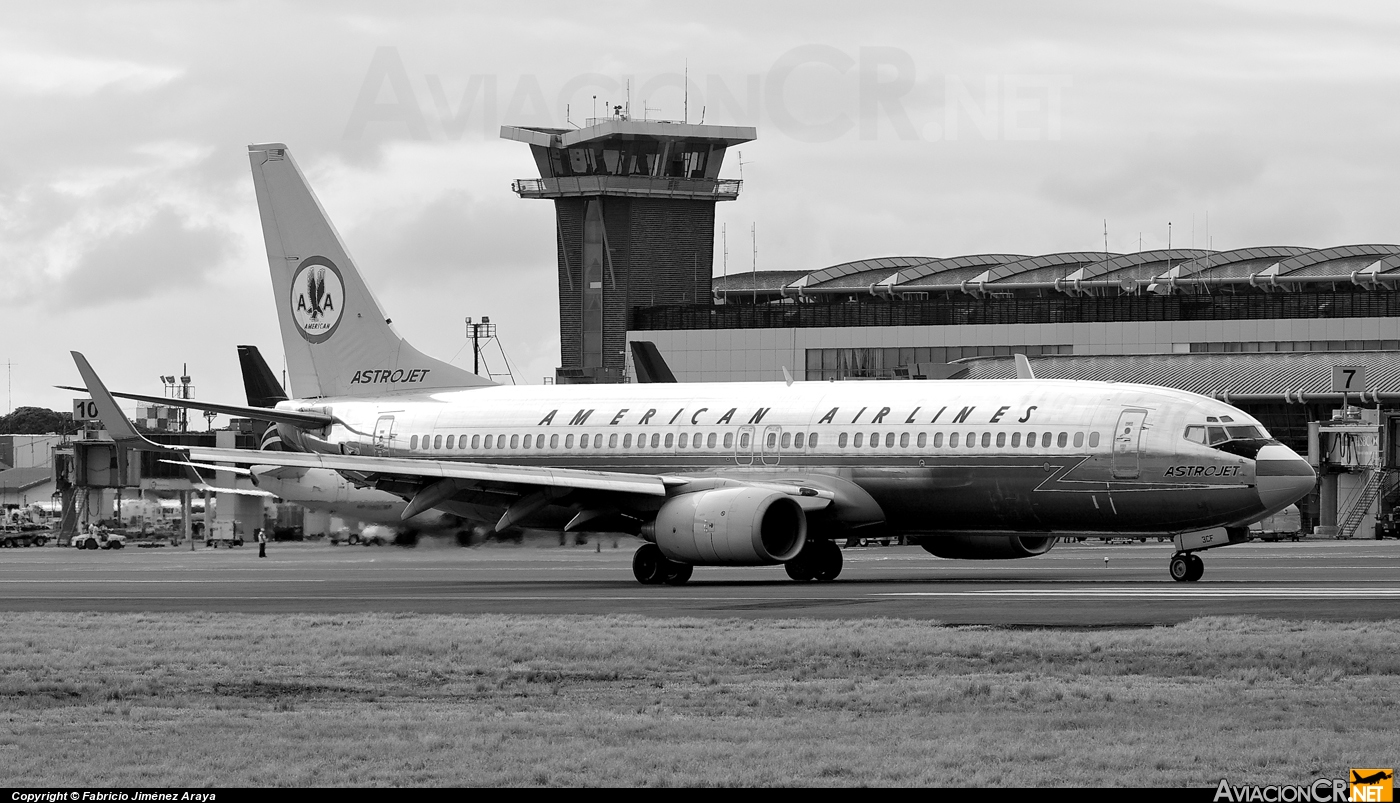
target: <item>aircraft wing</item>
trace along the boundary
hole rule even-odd
[[[665,496],[667,484],[682,485],[689,481],[682,478],[617,472],[420,459],[391,458],[371,456],[190,447],[176,447],[198,461],[325,469],[380,475],[395,475],[407,478],[450,479],[560,488],[593,490]]]
[[[336,423],[336,419],[325,414],[281,409],[205,402],[193,399],[184,399],[129,393],[109,392],[115,397],[154,404],[191,409],[272,422],[289,424],[308,429],[319,429]],[[57,388],[92,393],[88,388],[59,385]]]

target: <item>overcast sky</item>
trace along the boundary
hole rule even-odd
[[[1172,245],[1218,248],[1400,241],[1393,191],[1400,137],[1400,7],[1392,3],[1194,2],[1163,4],[1009,2],[817,4],[536,2],[477,12],[453,3],[37,3],[8,5],[0,22],[0,363],[8,363],[5,409],[31,404],[68,411],[74,394],[51,387],[79,381],[67,351],[83,350],[112,388],[160,394],[158,376],[188,369],[200,398],[243,402],[235,344],[254,343],[277,369],[281,348],[246,153],[248,142],[287,142],[398,330],[423,351],[471,367],[462,318],[491,315],[520,380],[537,384],[559,364],[554,217],[551,202],[518,199],[510,180],[536,175],[527,146],[498,139],[500,124],[565,125],[565,108],[576,123],[630,97],[633,116],[758,126],[758,141],[742,146],[744,187],[739,201],[717,205],[717,224],[727,224],[730,271],[749,270],[756,224],[758,269],[811,269],[874,256],[1101,250],[1127,251]],[[731,150],[723,175],[739,177],[739,159]]]

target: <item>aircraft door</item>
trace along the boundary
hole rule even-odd
[[[1140,441],[1147,411],[1140,409],[1124,409],[1120,415],[1113,435],[1112,476],[1117,479],[1139,478],[1140,472]]]
[[[765,426],[761,446],[762,461],[764,465],[778,465],[781,458],[780,446],[782,426],[777,425]]]
[[[734,456],[736,465],[752,465],[754,454],[754,426],[744,426],[739,428],[736,439]]]
[[[387,415],[378,417],[375,427],[373,439],[374,455],[382,457],[388,455],[392,444],[394,424],[394,416]]]

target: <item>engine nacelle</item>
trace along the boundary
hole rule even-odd
[[[757,565],[783,563],[795,557],[805,545],[807,529],[805,514],[797,502],[786,494],[755,487],[728,487],[684,494],[669,500],[661,507],[654,522],[643,530],[644,534],[654,537],[656,545],[668,559],[696,565]]]
[[[980,560],[1016,559],[1044,555],[1059,539],[1051,536],[954,534],[945,536],[923,537],[918,544],[926,551],[941,558]]]

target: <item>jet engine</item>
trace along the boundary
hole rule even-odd
[[[796,501],[785,494],[762,488],[741,486],[720,488],[684,494],[669,500],[661,507],[654,522],[643,528],[643,534],[653,540],[666,558],[682,563],[704,565],[757,565],[782,563],[792,559],[801,551],[806,542],[807,524],[804,512]]]
[[[926,551],[941,558],[977,560],[1016,559],[1042,555],[1049,551],[1059,539],[1051,536],[953,534],[951,535],[920,538],[919,545]]]

